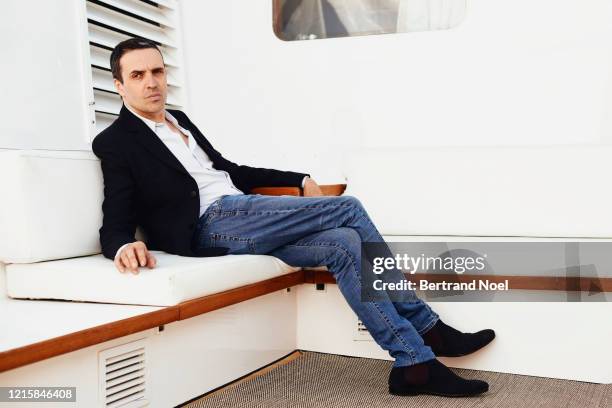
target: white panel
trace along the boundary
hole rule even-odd
[[[349,146],[373,149],[377,147],[546,145],[612,143],[612,57],[609,40],[612,36],[612,3],[608,0],[540,0],[469,0],[465,22],[452,30],[295,42],[281,42],[272,32],[272,0],[238,0],[210,2],[180,0],[190,105],[188,112],[196,125],[205,123],[213,145],[237,162],[310,172],[317,181],[338,182],[337,153]],[[307,139],[309,148],[280,155],[293,144]],[[278,146],[263,152],[261,145]],[[398,191],[399,198],[408,199],[403,191]],[[256,134],[257,138],[240,137]]]
[[[344,168],[348,177],[348,185],[345,194],[359,198],[382,234],[393,235],[445,235],[612,238],[612,219],[609,214],[612,203],[612,190],[606,188],[608,175],[612,172],[612,146],[551,146],[547,147],[516,147],[376,149],[349,149],[345,154]]]
[[[3,49],[6,56],[0,66],[0,72],[4,80],[2,86],[2,102],[0,109],[7,120],[2,120],[0,126],[0,147],[6,148],[75,149],[89,149],[89,128],[91,119],[87,95],[91,92],[87,86],[86,44],[83,31],[85,17],[82,13],[84,6],[82,0],[69,0],[56,2],[44,1],[34,3],[20,0],[4,0],[0,17],[0,35],[3,41]]]
[[[175,406],[258,369],[295,350],[295,292],[279,291],[179,322],[168,324],[162,332],[151,329],[9,371],[0,374],[0,386],[48,386],[51,377],[56,385],[76,386],[78,391],[78,407],[97,407],[99,389],[98,366],[98,352],[146,337],[149,369],[150,408],[163,408]],[[12,301],[12,304],[27,304],[34,307],[18,312],[0,305],[0,315],[3,311],[14,314],[14,318],[20,320],[25,316],[33,316],[35,321],[30,320],[31,324],[18,326],[36,331],[42,327],[63,327],[64,321],[68,330],[74,330],[74,324],[87,319],[87,314],[94,314],[91,310],[126,307],[81,303],[59,302],[34,302]],[[130,315],[115,315],[117,320]],[[83,312],[77,316],[74,312],[75,308]]]
[[[459,358],[440,358],[446,364],[453,367],[610,384],[612,380],[612,355],[609,351],[609,345],[612,341],[612,325],[600,323],[609,320],[610,303],[602,302],[569,303],[555,302],[497,302],[485,304],[478,302],[428,302],[429,306],[448,324],[462,331],[471,332],[486,328],[495,329],[497,337],[491,344],[474,354]],[[355,341],[355,316],[336,285],[326,285],[326,291],[316,291],[314,285],[305,284],[297,288],[298,313],[297,349],[328,353],[391,360],[389,354],[372,341]],[[573,323],[571,331],[567,327],[568,321]],[[580,353],[567,353],[578,348]]]
[[[161,335],[151,337],[149,350],[151,355],[150,368],[156,375],[151,378],[152,399],[161,407],[172,407],[236,379],[295,350],[296,316],[294,287],[291,292],[281,291],[269,294],[192,318],[167,325]],[[170,384],[173,392],[168,392]],[[167,356],[171,349],[171,358]]]
[[[6,274],[5,265],[4,263],[0,261],[0,299],[2,299],[6,297]]]
[[[62,406],[82,408],[93,408],[98,406],[99,401],[98,396],[99,392],[98,351],[107,348],[115,346],[151,335],[153,330],[149,330],[92,346],[59,356],[14,369],[0,374],[0,386],[13,386],[17,383],[21,386],[49,386],[50,379],[58,386],[77,387],[77,403],[58,404],[49,404],[49,406]],[[57,302],[26,302],[45,307],[49,304],[60,303],[66,306],[66,317],[74,314],[70,313],[70,309],[78,308],[81,304]],[[65,312],[54,310],[51,314],[43,313],[51,322],[55,322],[54,312]],[[21,318],[29,313],[37,316],[41,313],[36,308],[19,316]],[[155,405],[150,405],[150,408],[163,408],[163,406]],[[94,307],[105,305],[88,305]],[[82,315],[76,318],[83,319]],[[42,326],[38,322],[38,327]]]

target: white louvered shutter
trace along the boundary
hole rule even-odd
[[[167,71],[168,90],[167,107],[175,109],[183,107],[184,102],[183,89],[182,54],[179,46],[180,38],[177,0],[85,0],[88,26],[88,33],[96,125],[95,134],[107,127],[117,118],[122,104],[121,99],[114,86],[109,61],[111,52],[116,44],[131,37],[140,37],[155,41],[162,52]]]
[[[146,344],[144,339],[132,342],[99,352],[99,408],[134,408],[145,407],[149,405],[148,378],[148,364],[146,358]]]

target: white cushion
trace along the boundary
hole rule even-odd
[[[275,257],[264,255],[230,255],[200,258],[172,255],[159,251],[151,251],[157,259],[157,266],[152,269],[140,267],[140,273],[136,275],[117,271],[113,263],[101,255],[28,264],[11,264],[6,266],[8,295],[13,298],[52,299],[160,306],[170,306],[188,300],[216,293],[282,275],[299,270],[299,268],[291,267]]]
[[[0,203],[0,223],[2,230],[0,236],[0,261],[7,263],[26,263],[97,254],[101,252],[99,240],[99,229],[102,224],[103,178],[99,159],[91,152],[72,151],[12,150],[0,152],[0,185],[4,194]],[[135,238],[146,241],[146,237],[139,226],[136,231]]]
[[[358,197],[381,232],[390,235],[449,235],[494,236],[579,237],[612,237],[612,190],[609,185],[612,172],[612,146],[593,146],[419,148],[403,149],[369,149],[346,153],[344,167],[348,178],[346,194]]]
[[[102,220],[103,180],[99,161],[93,153],[25,150],[0,151],[0,183],[3,193],[0,202],[0,224],[2,228],[0,235],[0,260],[7,263],[22,262],[32,262],[95,254],[101,251],[98,233]]]

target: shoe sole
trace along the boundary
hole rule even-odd
[[[445,397],[453,397],[451,398],[460,397],[458,398],[467,397],[471,397],[480,395],[487,392],[488,389],[477,393],[469,394],[466,393],[462,394],[452,394],[438,393],[431,391],[406,392],[396,392],[389,389],[389,393],[393,395],[400,396],[415,396],[424,394],[427,395],[431,395]]]
[[[492,342],[495,338],[493,338],[478,348],[474,350],[467,353],[446,354],[438,354],[434,352],[435,355],[441,357],[460,357],[472,354],[475,352],[480,350]]]

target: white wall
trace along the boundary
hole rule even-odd
[[[466,20],[454,30],[293,42],[282,42],[272,33],[272,0],[241,0],[206,2],[195,0],[181,0],[190,106],[186,110],[219,150],[234,161],[311,171],[320,181],[341,182],[340,169],[334,168],[334,156],[345,146],[375,147],[505,145],[606,144],[612,143],[612,33],[612,3],[605,0],[543,0],[537,1],[469,0]]]
[[[0,262],[0,299],[6,298],[7,297],[6,284],[6,270],[4,262]]]
[[[496,337],[492,343],[476,353],[458,358],[442,358],[443,362],[451,367],[610,384],[612,380],[612,355],[608,350],[612,337],[612,326],[599,324],[610,315],[610,304],[606,302],[588,302],[572,303],[571,302],[494,302],[485,305],[479,302],[428,302],[444,322],[465,332],[473,332],[489,327],[496,331]],[[317,352],[391,360],[389,354],[378,346],[371,337],[356,333],[356,315],[346,303],[336,284],[326,286],[326,291],[317,291],[313,285],[305,284],[298,287],[297,314],[297,348]],[[549,292],[550,300],[565,294]],[[571,331],[567,326],[568,321],[573,322]],[[530,333],[528,337],[516,333]]]
[[[3,55],[0,67],[0,87],[2,119],[0,123],[0,147],[18,149],[89,150],[89,128],[92,118],[88,102],[94,99],[91,88],[82,85],[91,82],[89,68],[84,59],[88,52],[86,34],[85,0],[34,1],[3,0],[0,16],[0,37],[3,43]]]
[[[612,36],[612,3],[605,0],[542,0],[538,1],[468,0],[467,18],[457,29],[438,31],[283,43],[272,32],[272,0],[239,0],[208,2],[181,0],[189,103],[186,109],[223,154],[236,161],[310,171],[322,181],[341,181],[341,171],[333,160],[343,146],[402,146],[599,144],[612,142],[612,48],[607,40]],[[86,54],[84,0],[36,2],[36,13],[32,13],[32,3],[10,0],[3,2],[0,31],[8,58],[0,67],[3,100],[0,107],[7,119],[0,126],[0,148],[88,149],[91,89],[81,85],[88,82],[89,69],[84,62]]]

